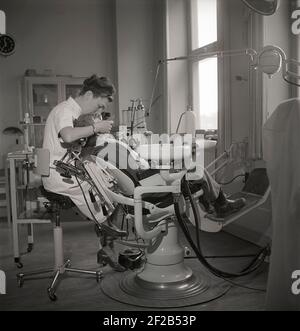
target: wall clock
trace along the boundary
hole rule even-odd
[[[15,40],[10,36],[6,34],[0,34],[0,55],[7,56],[8,56],[14,53],[16,44],[15,45]]]

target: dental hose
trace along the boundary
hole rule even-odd
[[[183,232],[185,236],[195,253],[199,261],[213,274],[218,277],[223,278],[232,278],[244,276],[248,275],[252,273],[258,269],[263,263],[266,257],[269,253],[269,246],[262,249],[251,262],[248,266],[241,271],[236,273],[231,273],[224,271],[218,269],[210,264],[205,258],[202,253],[199,236],[199,221],[194,200],[193,200],[189,185],[185,178],[183,180],[183,184],[187,190],[192,209],[194,215],[197,232],[196,234],[197,246],[194,242],[190,234],[186,224],[190,221],[186,213],[181,213],[179,205],[179,196],[175,197],[174,205],[175,211],[179,225]],[[259,260],[260,256],[262,258]]]

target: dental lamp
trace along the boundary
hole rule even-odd
[[[252,62],[257,55],[257,52],[249,47],[249,49],[227,50],[223,51],[205,52],[200,53],[196,55],[182,56],[172,58],[162,59],[158,61],[152,92],[151,94],[150,105],[147,113],[146,116],[150,116],[153,104],[154,95],[161,65],[170,62],[181,60],[199,60],[211,57],[219,57],[221,58],[229,56],[244,56],[242,55],[250,56]]]
[[[261,52],[257,54],[256,59],[256,63],[253,67],[266,74],[271,78],[275,74],[281,71],[282,77],[286,82],[299,87],[300,86],[299,82],[295,82],[292,80],[300,80],[300,76],[298,72],[299,72],[300,62],[296,60],[292,59],[288,59],[283,49],[277,46],[269,45],[263,48]],[[297,68],[295,71],[290,70],[293,66]]]
[[[155,78],[151,96],[150,105],[146,116],[150,116],[158,77],[161,65],[180,60],[184,60],[195,61],[212,57],[222,58],[226,57],[243,56],[248,56],[250,59],[250,64],[252,68],[268,75],[270,78],[281,70],[282,72],[282,77],[286,82],[299,87],[300,84],[293,81],[293,79],[300,80],[300,76],[297,69],[294,73],[290,68],[291,66],[300,67],[300,62],[293,59],[288,59],[283,49],[277,46],[270,45],[266,46],[259,52],[251,48],[208,52],[202,52],[195,55],[181,56],[159,60],[157,66]]]
[[[199,60],[204,59],[210,57],[216,57],[221,58],[229,56],[241,56],[245,55],[250,57],[250,63],[253,68],[258,70],[266,74],[270,77],[282,70],[282,75],[283,79],[289,83],[299,86],[299,84],[296,84],[287,78],[292,77],[296,79],[300,79],[300,75],[296,73],[289,70],[289,65],[292,64],[300,67],[300,62],[293,59],[288,59],[283,49],[277,46],[269,45],[263,48],[259,53],[255,50],[250,48],[238,50],[215,51],[213,52],[204,52],[197,55],[176,57],[162,60],[160,60],[159,64],[180,60]]]
[[[250,8],[252,10],[262,15],[264,15],[269,16],[274,14],[277,10],[279,6],[280,2],[280,0],[242,0],[244,4]]]
[[[18,127],[10,126],[12,127],[8,127],[3,130],[2,133],[4,135],[10,136],[15,138],[15,144],[8,147],[10,152],[24,150],[26,146],[23,142],[22,139],[22,137],[26,137],[26,131],[21,129]],[[21,143],[20,145],[20,141],[21,139]]]
[[[19,143],[19,137],[24,135],[24,133],[20,128],[16,127],[8,127],[6,128],[1,132],[5,135],[16,136],[16,145],[20,144]]]

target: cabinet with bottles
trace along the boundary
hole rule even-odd
[[[77,96],[85,78],[71,77],[65,77],[51,76],[47,77],[41,76],[33,76],[29,77],[27,76],[23,78],[22,107],[20,116],[22,122],[28,112],[30,121],[29,128],[29,146],[42,147],[45,124],[50,111],[59,103],[67,99],[72,95],[73,98]]]

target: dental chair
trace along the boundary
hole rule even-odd
[[[74,273],[89,274],[95,276],[96,281],[99,282],[102,276],[102,270],[95,271],[79,269],[70,267],[71,263],[70,259],[64,260],[63,237],[63,230],[61,224],[61,211],[75,206],[71,199],[68,197],[45,190],[43,186],[40,187],[42,195],[46,198],[47,202],[44,203],[47,211],[51,216],[54,225],[53,229],[54,247],[54,266],[51,268],[23,273],[18,273],[17,278],[19,287],[22,287],[24,282],[24,278],[53,272],[53,275],[51,283],[47,290],[50,300],[56,301],[57,297],[55,293],[57,284],[60,278],[67,273]],[[36,148],[34,152],[34,173],[41,176],[49,176],[50,155],[48,150]]]
[[[160,181],[159,185],[151,185],[152,180],[142,185],[129,175],[120,170],[110,163],[96,156],[91,156],[83,162],[84,169],[99,190],[103,190],[111,203],[125,205],[128,211],[127,218],[133,223],[136,234],[144,242],[140,247],[145,248],[145,263],[142,269],[137,272],[129,271],[120,275],[115,274],[106,281],[105,277],[101,282],[102,290],[108,296],[121,302],[134,303],[140,306],[157,307],[180,307],[208,301],[223,294],[229,289],[217,280],[208,279],[203,275],[196,274],[184,263],[185,249],[180,243],[178,236],[178,226],[175,213],[174,202],[178,203],[184,208],[185,202],[181,192],[181,182],[188,169],[173,172],[170,163],[168,170],[165,164],[159,173]],[[118,243],[132,247],[132,243],[123,240]],[[95,171],[95,164],[102,169],[102,175]],[[172,162],[176,161],[176,150],[172,155]],[[184,155],[192,152],[185,147]],[[193,192],[199,196],[204,192]],[[177,154],[182,158],[182,153]]]
[[[115,241],[120,244],[145,250],[145,262],[142,268],[135,272],[129,270],[125,273],[114,273],[109,277],[104,277],[100,285],[104,293],[115,300],[144,307],[180,307],[203,303],[221,296],[228,291],[229,287],[215,272],[209,276],[205,273],[206,269],[199,269],[199,264],[193,266],[194,271],[184,262],[185,248],[179,243],[178,232],[178,224],[185,231],[182,227],[183,221],[187,224],[190,219],[181,217],[181,209],[184,216],[191,207],[187,205],[187,200],[182,191],[182,181],[185,176],[187,181],[193,178],[199,179],[188,166],[181,169],[175,169],[174,165],[185,155],[189,160],[192,156],[191,147],[169,145],[170,153],[164,153],[163,146],[157,145],[159,152],[149,158],[160,166],[159,173],[139,181],[129,173],[116,167],[107,160],[105,153],[102,158],[90,155],[81,160],[78,154],[63,161],[55,162],[57,168],[83,180],[87,180],[101,197],[101,201],[112,211],[119,205],[125,206],[127,220],[132,222],[137,238],[136,243],[124,239]],[[198,188],[189,194],[197,201],[204,192]],[[198,257],[199,250],[188,241]],[[75,160],[79,162],[75,167],[71,163]],[[141,153],[141,157],[145,160],[148,156]],[[200,228],[196,226],[196,235]]]

